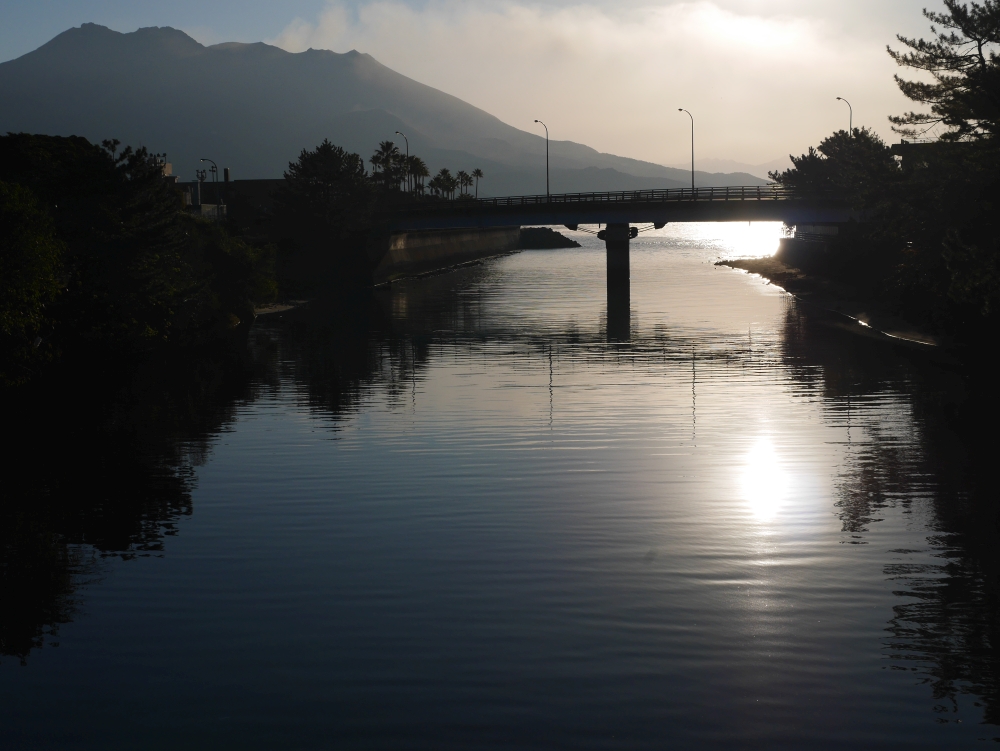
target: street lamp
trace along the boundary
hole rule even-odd
[[[408,141],[407,136],[398,130],[394,133],[403,137],[406,144],[406,155],[407,159],[406,163],[407,189],[409,193],[412,189],[410,183],[410,171],[409,156]]]
[[[546,194],[548,199],[550,195],[549,178],[549,132],[546,124],[536,118],[535,123],[542,124],[545,129],[546,135]]]
[[[216,163],[210,159],[202,158],[199,162],[206,162],[206,161],[210,162],[213,166],[210,171],[213,175],[213,183],[217,182],[218,173],[218,169]]]
[[[694,155],[694,124],[693,115],[685,109],[679,107],[678,111],[687,113],[691,119],[691,183],[692,191],[695,191],[695,178]]]
[[[838,96],[836,100],[845,102],[849,108],[849,135],[853,135],[853,109],[849,101],[843,98]]]
[[[216,164],[213,160],[205,158],[201,158],[199,162],[211,162],[212,166],[210,170],[213,176],[213,184],[217,184],[218,173],[218,169]],[[219,197],[218,190],[216,192],[216,197],[215,199],[218,203]],[[216,211],[216,215],[218,219],[219,211],[217,206]],[[224,198],[222,202],[224,203]]]

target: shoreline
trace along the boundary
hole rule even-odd
[[[876,334],[926,350],[930,348],[943,349],[944,341],[941,337],[927,332],[881,307],[872,301],[860,298],[850,289],[844,285],[824,277],[808,273],[785,263],[775,256],[761,258],[729,259],[717,261],[715,265],[741,270],[758,276],[787,292],[798,300],[844,316],[856,322],[862,330],[858,332]]]
[[[259,317],[295,309],[304,305],[310,300],[291,300],[281,303],[275,303],[254,309],[254,318]]]

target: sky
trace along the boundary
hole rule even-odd
[[[939,9],[941,0],[714,0],[499,2],[469,0],[237,0],[0,0],[0,62],[23,55],[70,27],[93,21],[123,32],[146,26],[174,26],[203,43],[264,41],[294,52],[311,48],[366,52],[396,71],[466,100],[516,127],[533,131],[535,118],[546,121],[553,139],[576,141],[606,152],[667,164],[682,164],[690,160],[690,119],[677,108],[687,108],[695,117],[695,156],[757,164],[805,151],[831,132],[847,126],[849,111],[838,95],[852,102],[855,124],[871,127],[889,141],[896,141],[886,117],[911,109],[891,78],[899,70],[886,53],[886,44],[898,45],[895,35],[928,36],[929,28],[920,8]]]

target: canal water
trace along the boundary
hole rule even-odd
[[[673,225],[633,240],[625,332],[610,336],[604,249],[594,236],[579,232],[580,249],[527,251],[392,286],[359,301],[333,301],[258,319],[243,350],[174,371],[141,372],[114,394],[79,399],[92,411],[40,426],[44,441],[16,449],[5,496],[3,654],[0,658],[0,746],[6,749],[489,749],[978,748],[1000,740],[997,512],[967,425],[965,383],[956,365],[801,303],[757,277],[713,264],[719,258],[773,253],[779,225]]]

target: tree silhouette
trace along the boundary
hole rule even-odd
[[[437,184],[437,189],[443,194],[451,197],[458,185],[458,181],[447,168],[442,168],[435,177]]]
[[[303,149],[297,161],[290,163],[285,175],[285,190],[281,198],[286,205],[294,207],[296,213],[305,213],[308,221],[320,222],[326,230],[333,229],[340,234],[349,233],[361,217],[367,215],[367,206],[366,173],[363,161],[359,155],[350,153],[325,139],[314,151]],[[371,158],[373,165],[382,163],[376,160],[380,152]]]
[[[375,180],[387,188],[398,184],[399,180],[400,160],[400,152],[397,146],[391,141],[382,141],[370,160],[376,173]]]
[[[793,167],[787,170],[770,172],[769,177],[778,184],[791,188],[803,196],[846,195],[857,205],[871,207],[885,195],[888,186],[899,180],[900,173],[889,147],[872,131],[866,128],[856,128],[852,134],[842,130],[821,141],[818,147],[810,147],[807,153],[791,159]]]
[[[414,192],[423,194],[424,189],[424,178],[429,177],[429,172],[426,163],[419,157],[414,155],[409,157],[408,164],[408,172],[414,180]]]
[[[52,330],[44,309],[60,294],[59,278],[63,273],[64,246],[56,237],[54,224],[30,191],[21,186],[0,181],[0,385],[25,382],[33,371],[30,367],[50,354],[47,339]]]
[[[457,173],[456,177],[458,182],[460,192],[461,196],[466,194],[465,188],[472,185],[473,180],[469,174],[466,171],[462,170]]]
[[[900,65],[929,73],[934,82],[904,80],[898,74],[894,78],[902,93],[911,100],[931,107],[929,112],[911,112],[890,119],[896,131],[906,135],[918,135],[937,124],[943,124],[952,130],[941,137],[947,140],[996,136],[1000,130],[1000,59],[996,48],[1000,43],[1000,1],[993,0],[967,5],[956,0],[943,0],[947,11],[942,13],[924,10],[923,14],[932,23],[931,30],[936,36],[930,41],[897,36],[898,40],[910,50],[900,53],[888,47],[888,54]]]
[[[163,179],[161,162],[144,148],[120,150],[118,140],[105,141],[103,148],[81,138],[12,134],[0,137],[0,180],[10,187],[0,199],[0,278],[0,297],[15,310],[11,311],[0,303],[0,333],[16,338],[31,350],[51,348],[52,358],[66,361],[107,355],[138,356],[166,342],[189,342],[231,327],[232,319],[247,320],[262,297],[244,293],[267,288],[269,252],[232,238],[225,227],[208,225],[185,214],[177,188]],[[20,287],[26,272],[35,279],[29,287]],[[55,298],[47,300],[56,279]]]
[[[485,177],[483,172],[480,168],[476,168],[472,171],[471,175],[475,180],[475,197],[478,198],[478,183],[479,179]]]
[[[408,172],[408,164],[406,155],[397,150],[391,157],[391,175],[392,181],[395,187],[400,190],[405,190],[405,186],[408,182],[409,175]]]

